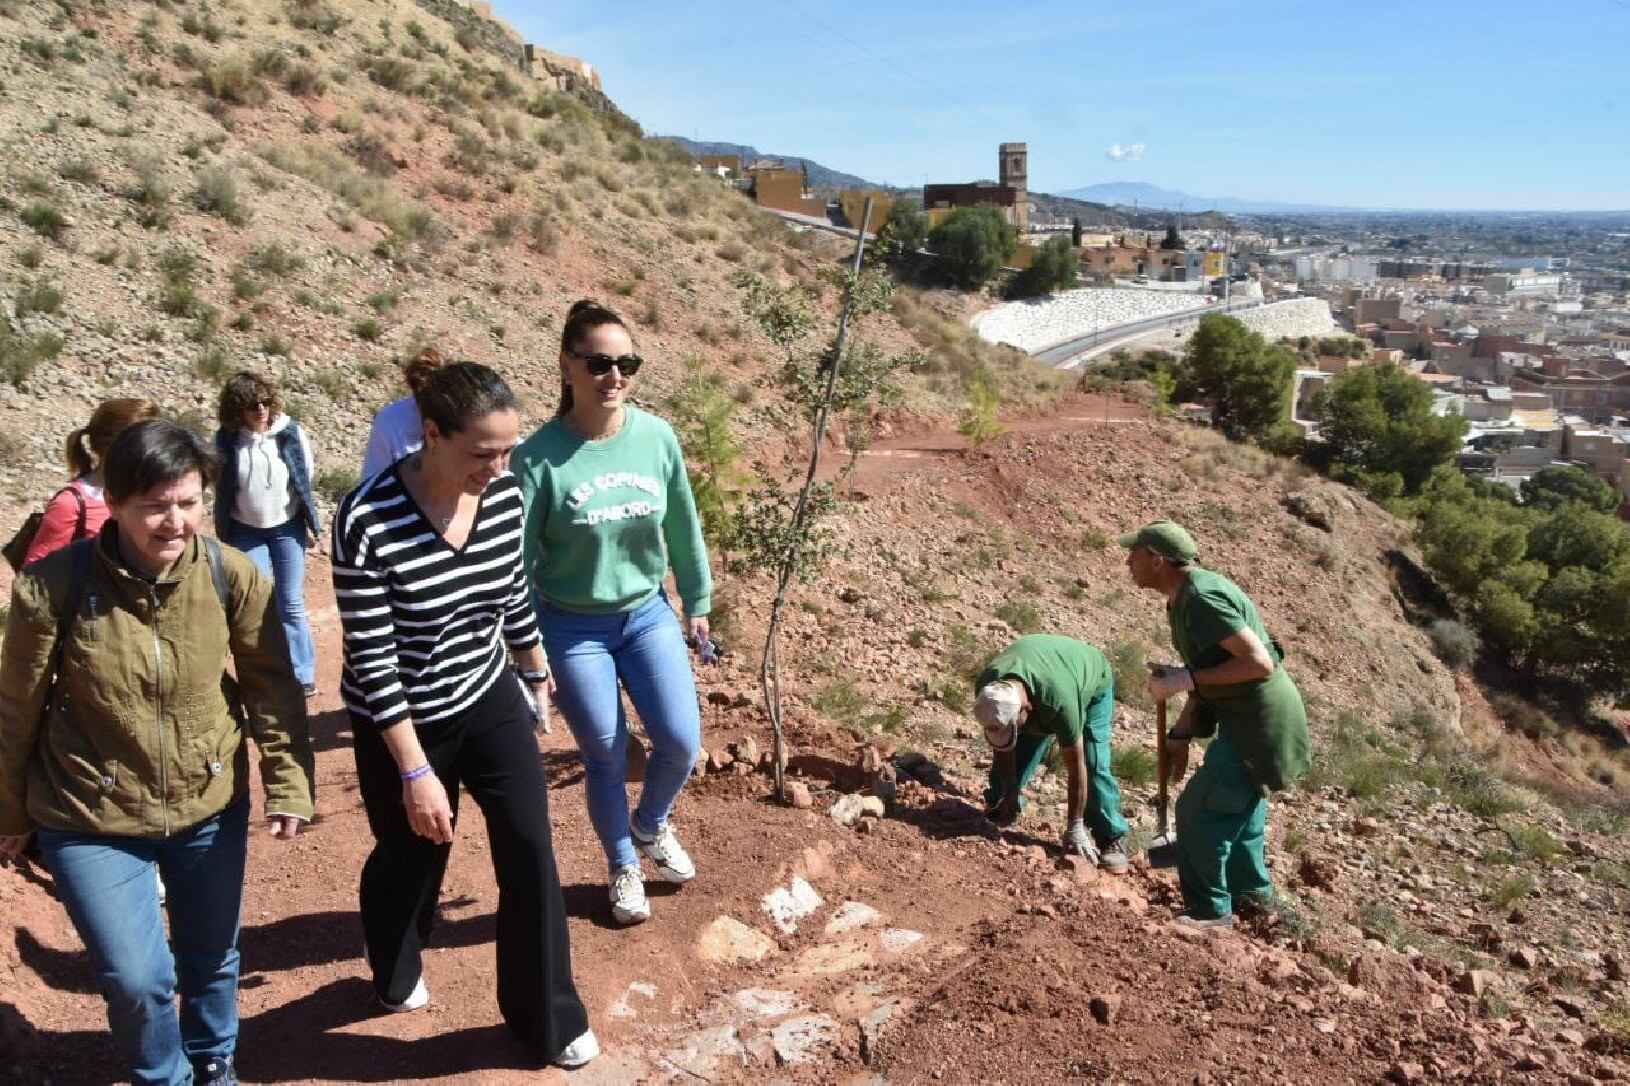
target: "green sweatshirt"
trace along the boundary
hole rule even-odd
[[[679,444],[667,421],[629,405],[620,431],[604,441],[587,441],[577,436],[559,416],[547,423],[517,448],[510,463],[525,498],[524,557],[528,577],[547,602],[564,610],[589,614],[613,614],[633,611],[657,593],[671,564],[686,616],[695,618],[710,613],[712,582],[701,527]]]

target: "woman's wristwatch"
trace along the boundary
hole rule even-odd
[[[535,686],[547,683],[551,677],[551,672],[547,667],[541,670],[529,670],[517,667],[517,670],[522,680],[529,685]]]

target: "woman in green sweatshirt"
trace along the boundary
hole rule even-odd
[[[526,501],[524,548],[527,573],[538,597],[538,619],[556,684],[555,702],[574,735],[584,760],[589,814],[609,860],[611,909],[618,922],[632,924],[650,918],[638,853],[642,851],[667,882],[688,882],[696,870],[668,823],[669,814],[693,768],[700,745],[700,714],[685,641],[706,642],[712,582],[700,525],[678,442],[668,423],[625,402],[641,362],[628,329],[614,312],[590,301],[573,304],[561,335],[562,396],[558,413],[518,448],[511,461]],[[652,742],[638,805],[630,815],[624,782],[629,731],[619,687],[627,692]],[[662,586],[672,568],[686,618],[683,631]]]

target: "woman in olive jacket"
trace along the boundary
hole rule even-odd
[[[126,428],[109,449],[104,481],[111,517],[97,536],[65,547],[25,570],[15,581],[0,665],[0,856],[16,855],[32,834],[98,974],[115,1043],[134,1083],[234,1083],[239,920],[249,820],[247,736],[255,740],[272,837],[291,839],[313,815],[313,767],[303,693],[294,675],[271,583],[242,553],[196,535],[216,461],[204,441],[173,423],[153,419]],[[167,939],[152,867],[156,864],[167,886],[171,938]],[[236,681],[224,673],[230,649]]]

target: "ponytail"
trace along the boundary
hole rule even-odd
[[[120,398],[101,402],[93,412],[89,422],[69,435],[65,443],[65,459],[74,479],[89,474],[101,466],[117,436],[132,424],[159,417],[159,406],[151,401],[138,398]]]
[[[568,312],[561,336],[561,354],[573,353],[584,335],[596,328],[609,325],[615,325],[627,331],[627,326],[620,316],[610,309],[591,299],[582,299],[573,303]],[[568,381],[563,372],[561,380],[561,394],[557,409],[557,415],[565,415],[573,407],[573,395]]]
[[[84,442],[89,428],[80,427],[68,435],[65,445],[65,458],[72,478],[77,478],[91,473],[96,466],[91,453]]]

